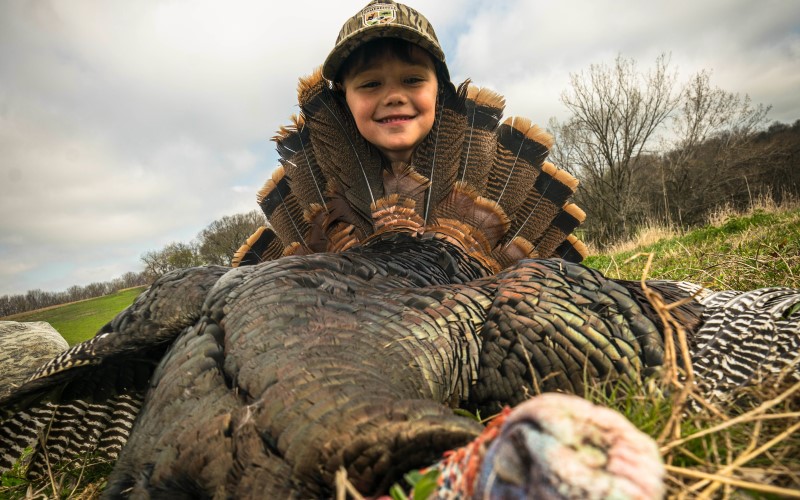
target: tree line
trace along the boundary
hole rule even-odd
[[[560,97],[570,114],[563,123],[551,118],[549,129],[556,136],[556,146],[551,156],[557,165],[568,170],[582,182],[575,201],[588,213],[581,237],[588,242],[600,246],[633,236],[641,226],[652,222],[682,230],[704,223],[715,208],[726,205],[739,209],[744,208],[760,197],[770,197],[780,203],[785,196],[797,197],[800,192],[800,170],[797,165],[800,148],[800,119],[792,125],[776,123],[766,127],[770,106],[752,103],[750,98],[713,86],[709,71],[701,71],[679,85],[668,55],[661,54],[650,69],[640,70],[634,60],[619,55],[612,64],[595,64],[586,71],[570,75],[570,87]]]
[[[151,280],[142,272],[127,272],[121,276],[106,282],[97,282],[82,286],[74,285],[63,291],[56,292],[46,291],[39,289],[29,290],[24,294],[6,295],[0,296],[0,317],[2,317],[24,312],[101,296],[113,293],[123,289],[149,284]]]

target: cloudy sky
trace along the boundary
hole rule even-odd
[[[35,288],[56,291],[141,270],[140,255],[174,241],[188,241],[217,217],[255,209],[255,193],[278,162],[269,139],[296,109],[296,80],[321,64],[333,44],[341,24],[368,0],[225,1],[21,0],[0,2],[0,295],[19,293]],[[506,95],[508,113],[526,116],[544,125],[551,116],[567,117],[558,96],[567,87],[570,73],[587,69],[591,63],[611,62],[618,53],[637,60],[643,69],[652,64],[658,54],[669,51],[680,80],[703,68],[713,71],[712,83],[726,90],[750,95],[754,102],[773,105],[769,119],[791,123],[800,118],[800,2],[789,0],[682,0],[642,2],[636,0],[510,1],[482,0],[409,0],[436,28],[455,81],[469,77]]]

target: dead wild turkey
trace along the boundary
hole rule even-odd
[[[441,85],[435,127],[410,164],[386,164],[358,135],[340,98],[316,72],[299,84],[300,116],[276,137],[282,165],[258,196],[272,227],[259,230],[238,253],[238,268],[207,267],[182,270],[164,276],[94,337],[51,361],[0,403],[0,458],[5,469],[42,433],[31,460],[30,473],[40,472],[46,455],[51,464],[90,451],[119,457],[104,495],[299,498],[331,495],[335,472],[342,466],[359,490],[370,495],[383,492],[405,472],[436,462],[445,452],[468,444],[481,433],[480,425],[452,413],[452,405],[488,414],[521,402],[537,390],[581,393],[586,380],[642,377],[664,362],[663,328],[637,283],[612,280],[578,264],[586,250],[571,234],[584,214],[568,201],[578,182],[545,161],[551,138],[522,118],[500,122],[504,101],[496,94],[469,86]],[[698,292],[704,298],[687,302],[677,311],[691,338],[692,356],[710,395],[727,384],[743,384],[791,362],[799,349],[799,291],[776,289],[722,297],[684,283],[655,281],[649,284],[672,302]],[[516,467],[497,472],[490,461],[486,474],[498,473],[520,491],[546,491],[555,465],[524,470]],[[529,463],[531,449],[499,440],[497,456]],[[743,334],[753,339],[742,346],[729,340]],[[559,492],[580,497],[580,487]]]

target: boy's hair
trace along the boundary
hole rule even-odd
[[[415,44],[403,39],[395,38],[379,38],[365,43],[352,52],[341,65],[333,81],[340,85],[344,83],[344,79],[368,67],[377,61],[386,58],[393,57],[405,63],[412,64],[419,63],[419,53],[423,54],[431,60],[436,71],[436,77],[440,80],[442,76],[441,64],[427,51]]]
[[[397,3],[392,0],[374,0],[345,23],[340,31],[335,45],[323,64],[322,72],[324,77],[330,81],[336,81],[341,75],[341,67],[351,54],[370,41],[380,39],[399,39],[404,40],[425,50],[431,55],[437,67],[437,76],[441,80],[450,81],[445,61],[445,57],[432,26],[420,13],[405,5]]]

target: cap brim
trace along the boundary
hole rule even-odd
[[[334,48],[325,60],[322,69],[323,77],[331,81],[335,80],[336,76],[345,60],[360,46],[370,41],[381,38],[399,38],[419,46],[427,51],[438,61],[444,63],[444,55],[438,45],[421,36],[417,30],[403,25],[381,25],[365,27],[353,33]]]

